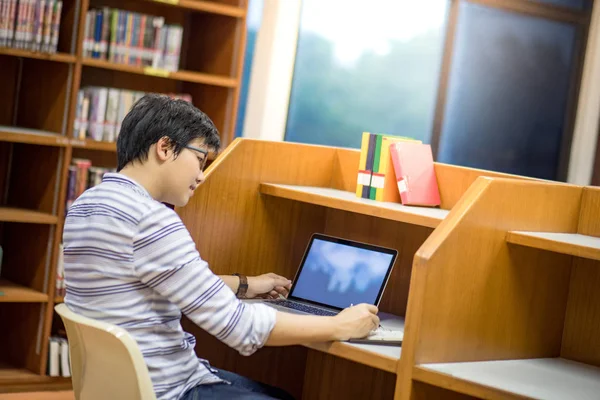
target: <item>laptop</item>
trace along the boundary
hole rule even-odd
[[[306,249],[287,299],[263,300],[249,300],[262,302],[283,312],[327,316],[334,316],[345,308],[362,303],[372,304],[378,306],[395,262],[398,252],[392,249],[321,234],[313,234]]]

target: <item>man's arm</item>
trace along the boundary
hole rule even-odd
[[[334,317],[300,315],[282,312],[277,313],[275,326],[271,332],[266,343],[267,346],[284,346],[336,340],[347,340],[353,338],[361,338],[367,336],[369,332],[379,326],[379,319],[376,314],[378,310],[374,305],[361,304],[344,310]]]

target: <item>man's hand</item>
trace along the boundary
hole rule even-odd
[[[379,325],[380,320],[377,315],[378,309],[376,306],[368,304],[360,304],[344,309],[334,317],[337,330],[335,337],[336,340],[345,340],[357,338],[363,338],[367,336],[371,330],[376,329]]]
[[[253,298],[258,297],[270,299],[278,299],[280,294],[286,298],[291,288],[292,282],[286,278],[273,273],[269,273],[258,276],[248,277],[248,287],[246,295],[246,298]]]

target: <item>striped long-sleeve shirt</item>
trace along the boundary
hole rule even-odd
[[[65,277],[67,291],[65,302],[71,310],[85,316],[120,326],[128,331],[137,342],[147,364],[157,399],[176,399],[193,386],[221,381],[212,373],[207,361],[195,357],[195,338],[182,330],[180,319],[183,313],[199,326],[242,354],[249,355],[264,345],[275,323],[275,311],[263,305],[242,303],[218,276],[214,275],[200,256],[189,233],[175,212],[152,198],[142,186],[121,174],[105,174],[103,182],[80,196],[68,210],[63,237]]]

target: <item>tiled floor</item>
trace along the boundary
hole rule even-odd
[[[74,395],[72,391],[55,391],[53,392],[40,392],[20,393],[0,394],[0,400],[73,400],[75,399]]]

